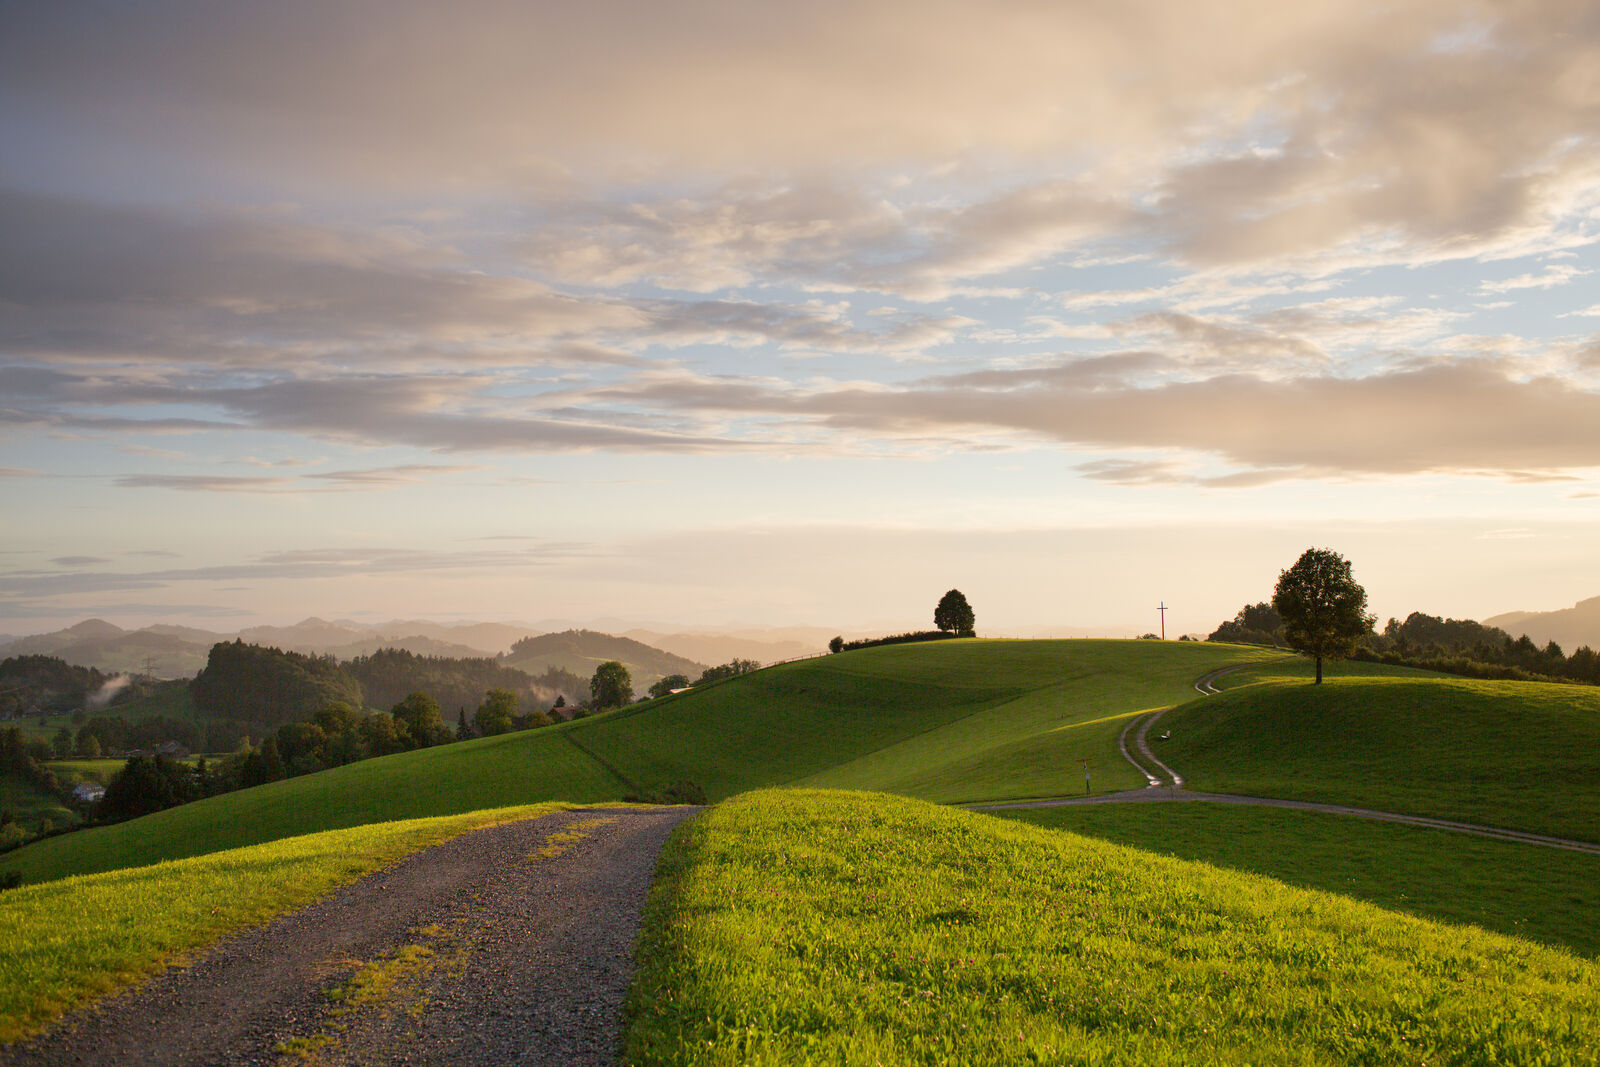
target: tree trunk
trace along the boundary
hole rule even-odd
[[[1315,657],[1316,671],[1315,684],[1320,685],[1323,681],[1323,658],[1320,654]]]

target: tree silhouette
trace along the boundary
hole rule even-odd
[[[937,628],[941,631],[954,633],[960,636],[975,636],[975,615],[965,596],[958,590],[951,588],[940,600],[935,610],[934,621]]]
[[[1340,658],[1353,653],[1362,637],[1371,631],[1376,618],[1366,612],[1366,592],[1352,577],[1350,563],[1333,550],[1310,548],[1305,551],[1291,568],[1280,573],[1271,605],[1284,620],[1286,641],[1291,647],[1314,657],[1316,664],[1316,684],[1322,684],[1324,659]]]

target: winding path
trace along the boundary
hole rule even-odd
[[[1148,742],[1149,731],[1169,708],[1135,716],[1122,730],[1118,742],[1123,757],[1146,777],[1147,788],[1087,797],[1068,797],[1009,802],[963,805],[970,810],[984,811],[1125,803],[1200,802],[1305,810],[1448,831],[1499,840],[1600,855],[1600,844],[1465,822],[1326,803],[1240,795],[1186,791],[1183,777],[1155,755]],[[1216,680],[1242,667],[1232,666],[1208,672],[1194,683],[1194,688],[1206,696],[1218,694]]]
[[[427,849],[316,902],[207,949],[193,961],[66,1019],[32,1043],[0,1047],[0,1064],[252,1065],[291,1062],[315,1064],[613,1064],[619,1055],[623,1001],[633,968],[633,946],[658,853],[671,830],[695,808],[575,810],[480,830]]]

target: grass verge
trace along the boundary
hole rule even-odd
[[[0,896],[0,1042],[14,1042],[37,1032],[64,1013],[105,996],[165,968],[186,953],[298,907],[422,849],[471,830],[571,806],[561,804],[539,804],[444,817],[384,823],[299,837],[187,859],[21,887]]]
[[[1268,876],[1301,887],[1353,896],[1385,908],[1454,923],[1463,923],[1568,949],[1591,958],[1600,957],[1600,857],[1405,826],[1310,812],[1200,803],[1102,805],[996,812],[992,814],[1038,826],[1083,834],[1142,849]]]
[[[1085,838],[895,797],[792,790],[755,793],[729,801],[681,827],[665,851],[645,917],[626,1048],[628,1063],[645,1064],[902,1063],[920,1064],[1590,1063],[1600,1017],[1600,968],[1590,961],[1518,939],[1429,922],[1352,900]]]

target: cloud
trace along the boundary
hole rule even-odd
[[[421,483],[437,476],[483,470],[480,465],[404,464],[389,467],[345,470],[307,474],[298,479],[285,477],[164,474],[125,475],[116,479],[113,484],[120,488],[157,488],[196,492],[317,492],[374,489]]]
[[[0,600],[0,617],[16,619],[39,618],[60,618],[64,616],[108,617],[151,616],[162,618],[178,617],[228,619],[254,617],[254,612],[234,607],[210,604],[111,602],[77,604],[66,610],[60,604],[13,602]]]
[[[755,383],[676,377],[638,384],[626,393],[635,402],[788,416],[839,432],[888,438],[990,432],[1010,433],[1016,439],[1102,449],[1177,449],[1213,456],[1248,471],[1217,484],[1241,484],[1271,471],[1271,478],[1393,475],[1431,472],[1490,473],[1522,480],[1531,472],[1557,473],[1600,466],[1600,395],[1553,376],[1524,378],[1500,361],[1460,358],[1347,378],[1331,373],[1285,378],[1238,373],[1144,385],[1121,382],[1103,373],[1104,364],[1080,373],[1073,363],[927,379],[902,388],[773,389]],[[1156,475],[1157,468],[1111,464],[1089,470],[1104,477]],[[1151,356],[1127,356],[1129,369],[1151,365]]]
[[[902,282],[939,285],[946,273],[999,271],[1108,230],[1159,242],[1192,264],[1350,254],[1352,243],[1409,254],[1467,255],[1520,245],[1593,199],[1595,122],[1593,8],[1577,0],[1510,5],[1440,0],[1356,8],[1339,0],[1213,5],[1137,0],[1110,6],[898,1],[755,7],[730,20],[722,3],[607,0],[571,8],[466,0],[446,12],[417,0],[379,5],[253,4],[169,0],[132,10],[107,1],[10,10],[0,44],[0,86],[17,114],[58,132],[49,147],[80,174],[136,158],[147,183],[202,174],[315,196],[336,183],[401,203],[412,225],[438,225],[442,193],[517,190],[534,206],[663,175],[676,188],[713,174],[753,175],[758,191],[744,200],[652,199],[652,211],[591,211],[588,242],[531,237],[533,257],[559,273],[608,285],[641,278],[700,291],[744,282],[760,270],[894,239],[902,207],[857,201],[843,178],[899,179],[941,221],[923,232],[913,210],[908,229],[929,244]],[[1032,174],[1035,179],[987,197],[996,174]],[[962,203],[939,205],[953,185]]]
[[[1187,484],[1192,480],[1178,463],[1167,460],[1143,460],[1110,459],[1078,464],[1074,469],[1088,479],[1120,485],[1162,485]]]
[[[170,474],[142,474],[120,476],[112,482],[116,487],[133,489],[158,488],[194,492],[264,492],[280,490],[292,485],[292,480],[285,478]]]
[[[435,476],[483,470],[483,466],[467,465],[406,464],[389,467],[314,473],[304,476],[311,479],[325,480],[349,487],[380,487],[424,482]]]
[[[590,333],[627,332],[645,325],[643,314],[615,300],[575,298],[528,279],[462,268],[451,256],[409,237],[217,210],[198,213],[109,205],[0,188],[0,224],[9,236],[0,262],[0,289],[9,295],[0,322],[12,358],[140,359],[244,366],[381,362],[447,363],[469,344],[475,363],[628,364],[638,360],[581,339]],[[59,372],[32,367],[16,369],[7,385],[21,394],[49,391]]]
[[[544,540],[516,548],[455,551],[380,547],[356,547],[288,550],[264,554],[251,560],[197,568],[123,572],[69,570],[0,572],[0,616],[13,605],[26,605],[36,598],[164,588],[191,582],[312,580],[363,575],[419,574],[425,572],[489,571],[534,567],[591,555],[593,547],[583,542]]]
[[[1524,289],[1548,289],[1563,286],[1570,283],[1573,279],[1592,273],[1587,270],[1577,268],[1567,264],[1557,264],[1549,267],[1541,274],[1527,273],[1503,280],[1482,282],[1479,290],[1486,293],[1503,293]]]
[[[100,557],[80,555],[76,556],[66,556],[53,558],[49,561],[56,565],[66,567],[74,567],[106,563],[110,561]]]
[[[543,398],[507,398],[493,395],[499,381],[493,374],[373,375],[354,373],[331,377],[259,377],[256,384],[187,385],[183,376],[123,378],[104,372],[97,374],[55,374],[33,392],[31,410],[0,410],[0,422],[103,432],[181,432],[253,429],[292,433],[366,444],[404,444],[444,451],[562,451],[598,449],[629,451],[692,452],[761,445],[705,436],[683,419],[600,410],[551,411]],[[155,474],[126,476],[117,483],[125,487],[274,492],[291,484],[290,478],[272,477]],[[200,406],[221,412],[224,418],[137,418],[96,414],[93,407]]]

